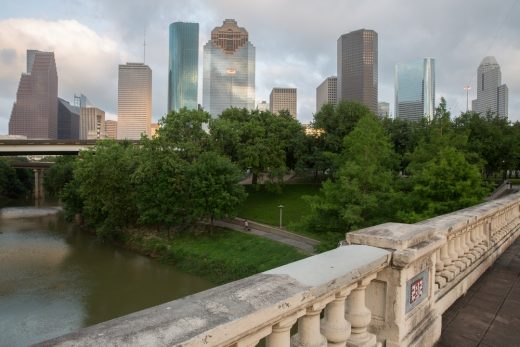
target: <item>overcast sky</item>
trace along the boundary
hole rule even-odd
[[[72,102],[74,93],[87,95],[91,102],[106,111],[109,118],[114,118],[117,111],[117,80],[118,64],[143,61],[143,35],[146,28],[146,62],[153,70],[153,120],[157,120],[165,114],[167,106],[168,25],[176,21],[200,22],[200,49],[209,40],[210,31],[226,18],[233,18],[249,31],[249,39],[256,48],[256,100],[268,100],[272,87],[290,86],[298,88],[298,119],[305,124],[311,121],[315,110],[315,88],[328,76],[336,75],[336,43],[339,35],[361,28],[373,29],[379,34],[379,101],[390,101],[393,114],[394,83],[393,70],[396,63],[424,57],[434,57],[436,61],[436,98],[445,97],[453,114],[457,115],[466,108],[465,84],[471,84],[470,99],[475,98],[476,70],[485,55],[494,55],[502,69],[502,82],[509,86],[509,119],[520,120],[520,0],[469,0],[461,1],[377,0],[365,1],[343,0],[247,0],[28,0],[3,2],[0,14],[0,135],[8,132],[8,123],[20,76],[25,70],[27,49],[54,51],[58,70],[59,96]],[[202,99],[201,90],[202,72],[199,68],[199,103]],[[202,67],[202,53],[198,64]]]

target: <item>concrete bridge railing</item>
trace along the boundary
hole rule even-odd
[[[275,269],[174,301],[106,322],[42,343],[45,346],[141,346],[146,345],[167,346],[254,346],[263,338],[269,347],[290,346],[432,346],[440,336],[443,312],[473,284],[479,277],[520,234],[520,193],[504,198],[414,224],[387,223],[347,234],[346,245]]]

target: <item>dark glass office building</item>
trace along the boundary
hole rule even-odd
[[[58,139],[79,139],[80,108],[72,105],[67,101],[58,97]]]
[[[337,86],[338,90],[337,94],[338,102],[343,100],[354,101],[364,104],[376,115],[378,111],[378,35],[374,30],[361,29],[340,36],[337,42]]]
[[[180,108],[197,109],[198,81],[198,59],[199,23],[193,23],[175,22],[170,25],[169,32],[169,66],[168,89],[168,111],[174,110],[178,111]]]

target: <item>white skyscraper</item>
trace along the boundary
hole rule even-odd
[[[226,19],[221,27],[217,27],[211,31],[211,39],[204,45],[203,68],[203,108],[214,117],[218,116],[226,109],[230,107],[244,108],[252,110],[255,106],[255,48],[248,39],[248,32],[243,28],[238,26],[236,21],[232,19]]]
[[[508,114],[508,88],[506,84],[501,84],[501,72],[500,67],[494,57],[490,56],[484,58],[478,68],[477,85],[477,99],[472,101],[472,110],[478,113],[484,114],[490,112],[506,118]]]
[[[118,114],[117,139],[130,139],[139,140],[142,133],[150,137],[150,129],[152,109],[152,71],[147,65],[140,63],[128,63],[125,65],[119,65],[118,96]]]

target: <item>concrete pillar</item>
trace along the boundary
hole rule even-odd
[[[310,307],[308,307],[305,315],[298,320],[298,333],[293,336],[291,346],[296,347],[327,347],[327,339],[320,332],[320,314],[326,304],[315,304]]]
[[[290,347],[290,331],[292,327],[297,321],[297,315],[288,317],[274,325],[272,328],[272,332],[267,338],[267,347]]]
[[[35,182],[34,180],[34,197],[37,207],[42,202],[44,198],[43,179],[43,169],[33,169]]]
[[[347,319],[351,324],[351,335],[347,341],[347,346],[352,347],[372,347],[376,346],[376,335],[368,333],[367,329],[371,320],[371,311],[366,307],[365,298],[365,290],[368,285],[377,275],[373,275],[358,282],[358,285],[347,298]]]
[[[353,286],[336,293],[334,301],[328,304],[325,309],[325,316],[321,323],[321,332],[327,339],[328,343],[328,347],[342,347],[346,346],[346,342],[351,333],[351,325],[345,318],[345,302],[347,297],[355,286]]]

